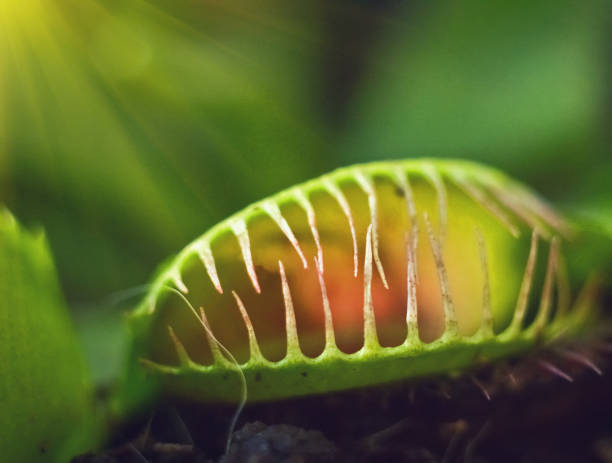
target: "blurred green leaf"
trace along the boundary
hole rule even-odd
[[[27,12],[16,7],[0,22],[0,49],[4,77],[1,110],[4,116],[4,149],[0,149],[0,163],[6,170],[3,188],[7,204],[27,222],[43,222],[58,258],[58,266],[70,301],[92,303],[114,291],[145,282],[156,264],[207,228],[253,200],[316,174],[316,162],[325,163],[328,143],[326,133],[308,108],[308,83],[313,64],[312,30],[299,8],[272,0],[254,6],[247,2],[183,2],[175,8],[137,0],[122,2],[89,1],[33,2]]]
[[[92,392],[84,361],[60,293],[53,264],[44,235],[40,232],[32,234],[22,230],[8,211],[0,211],[0,358],[0,450],[3,461],[20,462],[66,462],[77,453],[91,449],[95,444],[97,436]]]
[[[605,108],[605,26],[609,11],[605,2],[485,2],[471,0],[460,3],[439,3],[429,9],[406,8],[406,13],[391,21],[388,36],[379,46],[352,109],[341,151],[342,162],[349,163],[377,158],[416,156],[456,157],[481,160],[496,165],[536,186],[548,195],[566,196],[571,182],[595,162],[605,159],[608,150],[602,150],[604,127],[602,119]]]

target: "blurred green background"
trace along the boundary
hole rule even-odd
[[[224,0],[3,0],[0,4],[0,198],[24,223],[44,225],[54,253],[63,287],[94,363],[98,381],[112,376],[121,338],[113,315],[136,302],[130,299],[114,304],[116,292],[146,283],[157,265],[215,223],[249,203],[285,187],[343,165],[371,160],[427,156],[467,158],[487,162],[532,185],[564,210],[612,234],[611,73],[612,8],[609,1],[491,2],[311,1],[307,2]]]

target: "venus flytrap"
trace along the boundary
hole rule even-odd
[[[266,401],[372,386],[436,375],[460,373],[497,360],[520,355],[546,343],[580,335],[593,317],[592,301],[572,295],[564,268],[563,247],[576,231],[533,192],[498,171],[469,162],[425,159],[374,163],[344,168],[292,188],[253,204],[210,229],[184,249],[161,270],[140,306],[128,317],[135,339],[121,407],[129,409],[158,393],[200,401],[237,401],[244,387],[237,379],[236,368],[245,382],[249,402]],[[197,321],[185,301],[201,310]],[[235,363],[220,351],[218,343],[232,353]],[[181,291],[178,298],[168,287]]]

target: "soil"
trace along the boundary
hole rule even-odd
[[[612,463],[612,360],[594,351],[571,357],[572,350],[537,356],[527,361],[490,368],[454,379],[436,379],[273,403],[248,405],[240,416],[237,429],[232,436],[230,450],[226,453],[227,432],[234,408],[222,405],[197,405],[175,401],[159,404],[157,410],[119,428],[107,451],[76,457],[72,463],[216,462],[220,463],[395,462],[425,463],[552,462],[562,463],[587,462]],[[591,360],[604,370],[601,375],[589,364]]]

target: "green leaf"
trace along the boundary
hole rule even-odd
[[[31,233],[22,229],[8,211],[0,211],[0,334],[0,452],[3,461],[20,462],[64,462],[77,453],[90,449],[95,443],[97,433],[93,403],[93,396],[84,362],[59,289],[54,266],[43,232]]]

